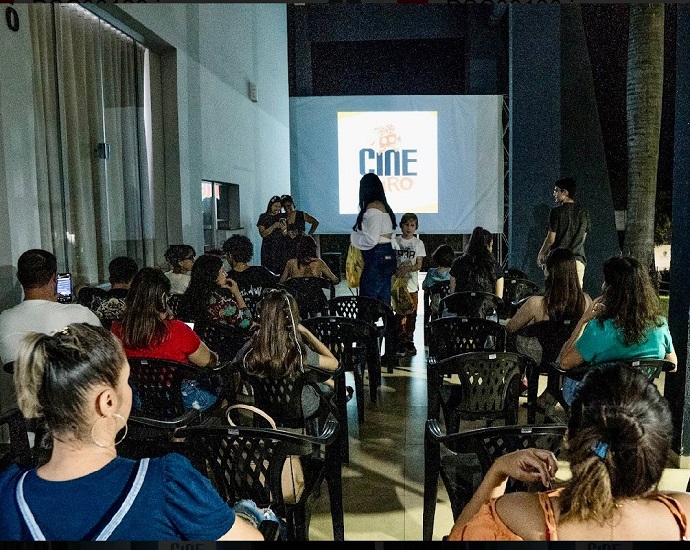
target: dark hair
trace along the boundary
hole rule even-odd
[[[591,369],[578,389],[570,413],[568,424],[568,455],[572,476],[561,497],[561,516],[563,520],[572,519],[584,521],[593,519],[602,523],[611,518],[616,507],[615,499],[638,497],[655,490],[666,466],[672,431],[672,419],[668,403],[644,374],[623,363]],[[592,450],[604,443],[603,459]]]
[[[264,293],[257,306],[260,320],[259,330],[255,331],[251,339],[251,349],[245,357],[245,367],[250,374],[266,377],[293,377],[299,374],[301,365],[306,358],[306,345],[297,327],[301,321],[297,304],[292,295],[283,289],[267,289]],[[300,362],[300,349],[303,356]]]
[[[57,258],[51,253],[41,249],[31,249],[26,251],[19,257],[17,265],[17,277],[23,288],[28,289],[39,288],[48,284],[53,277],[57,272]]]
[[[280,197],[282,207],[283,206],[284,207],[286,203],[291,203],[294,207],[295,203],[291,195],[285,194]]]
[[[568,196],[573,199],[577,190],[577,185],[574,179],[570,177],[566,177],[561,179],[560,179],[555,182],[555,187],[557,187],[568,192]]]
[[[282,204],[280,196],[275,195],[269,199],[266,210],[266,213],[269,214],[271,213],[271,209],[272,205],[276,203],[280,203],[282,209]]]
[[[165,254],[166,261],[171,265],[172,269],[179,268],[179,263],[188,258],[190,254],[196,257],[196,253],[194,249],[191,245],[181,244],[177,244],[175,245],[170,245]]]
[[[455,253],[451,245],[446,244],[442,244],[436,248],[432,254],[432,260],[436,266],[443,267],[451,267],[455,258]]]
[[[584,312],[586,304],[586,300],[579,281],[575,257],[572,251],[566,248],[556,248],[551,251],[546,260],[547,275],[545,281],[545,290],[543,304],[543,309],[550,319],[569,318],[580,318]]]
[[[368,173],[361,176],[359,188],[359,205],[360,211],[357,217],[353,230],[361,230],[362,226],[362,220],[368,204],[375,201],[379,201],[383,203],[385,208],[391,219],[393,230],[397,227],[394,213],[387,202],[383,185],[379,177],[373,173]]]
[[[190,281],[182,299],[185,305],[187,314],[194,320],[201,320],[206,316],[211,296],[214,291],[219,289],[216,279],[220,270],[223,266],[223,262],[221,257],[208,254],[204,254],[197,259],[192,268]]]
[[[117,283],[124,284],[130,283],[139,269],[137,262],[131,258],[126,256],[121,256],[113,259],[109,264],[109,280],[112,285]]]
[[[231,256],[234,262],[249,263],[253,256],[253,245],[250,239],[243,235],[236,234],[229,237],[223,244],[223,251],[229,256]]]
[[[480,290],[487,289],[490,285],[493,294],[493,286],[496,280],[495,269],[496,260],[489,248],[493,241],[491,233],[487,230],[481,227],[476,227],[471,236],[465,253],[462,258],[467,263],[468,269],[468,287],[460,289],[456,287],[456,291],[469,290]]]
[[[402,218],[401,216],[400,224],[406,223],[410,221],[414,221],[416,225],[417,229],[419,227],[419,223],[417,215],[413,213],[407,213],[403,214]]]
[[[299,266],[307,265],[317,258],[317,245],[315,239],[309,235],[303,235],[298,238],[296,253],[296,258]]]
[[[16,389],[18,406],[26,418],[44,417],[52,436],[71,434],[77,439],[84,440],[90,435],[90,429],[86,399],[88,391],[93,387],[102,384],[113,388],[117,387],[121,371],[126,359],[122,346],[117,338],[109,330],[84,323],[73,323],[52,335],[30,332],[22,341],[14,367],[14,382]]]
[[[626,346],[643,341],[646,337],[646,333],[650,328],[663,325],[663,321],[659,311],[659,301],[646,269],[642,266],[638,260],[630,256],[614,256],[605,261],[603,267],[604,282],[603,301],[605,308],[596,316],[602,325],[605,319],[612,319],[616,327],[620,329],[623,333]]]
[[[162,342],[168,334],[168,329],[165,321],[161,319],[161,314],[168,311],[167,300],[171,286],[168,277],[158,269],[148,267],[144,267],[137,272],[133,279],[125,301],[125,308],[121,322],[122,330],[122,340],[126,348],[141,349],[152,347]]]

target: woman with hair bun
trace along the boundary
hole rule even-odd
[[[153,540],[263,540],[260,532],[236,515],[205,478],[185,457],[175,454],[136,461],[117,456],[116,446],[126,436],[128,419],[132,404],[132,391],[128,383],[129,366],[122,347],[116,337],[105,329],[80,323],[72,324],[52,335],[30,333],[24,340],[15,364],[14,375],[19,407],[26,418],[43,416],[52,440],[52,453],[48,462],[34,470],[13,465],[0,474],[0,540]]]
[[[491,467],[471,500],[455,522],[448,539],[459,540],[685,540],[689,534],[685,508],[690,509],[690,494],[683,492],[662,492],[657,487],[667,463],[672,433],[671,415],[668,403],[642,373],[623,363],[592,369],[587,375],[572,405],[567,434],[567,450],[572,477],[562,488],[540,493],[517,492],[503,495],[508,477],[527,482],[541,481],[548,488],[559,464],[551,452],[537,449],[520,450],[498,458]]]

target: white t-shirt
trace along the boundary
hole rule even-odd
[[[396,253],[397,257],[397,265],[416,263],[418,257],[422,257],[426,256],[425,245],[418,237],[414,236],[410,239],[404,239],[402,235],[397,235],[395,238],[398,248]],[[419,288],[419,281],[418,279],[419,271],[414,271],[407,274],[407,287],[409,292],[418,292]]]
[[[101,326],[99,319],[91,310],[78,304],[65,304],[44,300],[26,300],[15,306],[0,313],[0,360],[4,364],[15,360],[23,337],[29,332],[35,332],[48,334],[55,330],[59,330],[72,323],[84,322],[96,326]],[[0,410],[4,410],[17,404],[14,395],[14,386],[10,375],[3,371],[0,380]]]
[[[169,271],[164,273],[167,276],[171,283],[171,294],[184,294],[188,286],[191,279],[190,274],[184,273],[177,274],[172,271]]]
[[[362,220],[362,229],[351,232],[351,243],[357,248],[361,250],[369,250],[378,244],[391,242],[390,238],[384,237],[381,235],[393,233],[392,223],[389,214],[375,208],[370,208],[364,212]]]

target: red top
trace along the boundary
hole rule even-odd
[[[168,333],[163,342],[155,346],[148,348],[124,348],[127,357],[138,357],[164,359],[187,363],[189,362],[188,356],[195,352],[199,348],[201,341],[197,334],[182,321],[176,319],[165,321],[168,329]],[[114,321],[110,330],[122,341],[122,327],[120,321]]]

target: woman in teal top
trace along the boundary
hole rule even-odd
[[[599,363],[620,360],[641,358],[665,359],[676,365],[677,360],[667,322],[659,313],[659,301],[648,274],[639,261],[632,257],[611,257],[604,263],[603,270],[604,278],[603,295],[593,301],[576,326],[569,340],[564,344],[559,357],[560,366],[567,370],[586,363]],[[563,394],[567,403],[571,403],[579,382],[567,378],[563,386]]]

